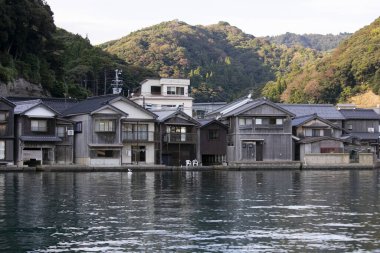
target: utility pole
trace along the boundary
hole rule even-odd
[[[106,95],[106,88],[107,80],[106,82],[107,78],[106,69],[104,71],[104,95]]]
[[[111,86],[113,87],[113,94],[120,94],[122,90],[123,82],[123,80],[118,78],[120,77],[119,76],[122,72],[122,70],[120,70],[116,69],[115,72],[115,78],[112,82]]]

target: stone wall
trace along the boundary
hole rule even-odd
[[[43,88],[40,84],[34,84],[29,82],[24,79],[20,78],[20,79],[15,80],[6,84],[2,82],[0,82],[0,96],[6,97],[9,96],[16,96],[35,97],[45,97],[50,95]]]
[[[349,154],[347,153],[324,153],[320,154],[305,154],[303,163],[307,165],[312,164],[348,164],[350,163]]]

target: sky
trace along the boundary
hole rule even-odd
[[[335,34],[342,32],[354,32],[375,20],[380,14],[380,0],[236,0],[232,1],[222,0],[194,0],[188,1],[172,0],[60,0],[46,0],[54,13],[54,19],[57,26],[73,33],[88,37],[93,45],[123,37],[134,31],[166,21],[177,19],[192,25],[207,25],[225,21],[241,29],[246,33],[256,36],[278,35],[288,32],[302,34],[306,33]]]

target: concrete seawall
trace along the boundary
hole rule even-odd
[[[306,165],[299,162],[256,162],[258,163],[221,166],[191,166],[187,167],[183,166],[147,165],[132,165],[112,167],[92,166],[68,165],[48,165],[33,167],[4,166],[0,166],[0,173],[3,172],[130,172],[165,171],[244,171],[267,170],[348,170],[353,170],[374,169],[379,168],[380,163],[376,163],[375,165],[359,164],[338,164],[324,165],[318,164],[310,165]]]

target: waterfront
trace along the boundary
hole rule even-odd
[[[180,251],[255,252],[356,251],[380,251],[380,172],[376,170],[348,171],[244,171],[166,172],[52,173],[0,173],[0,252],[83,252]]]

